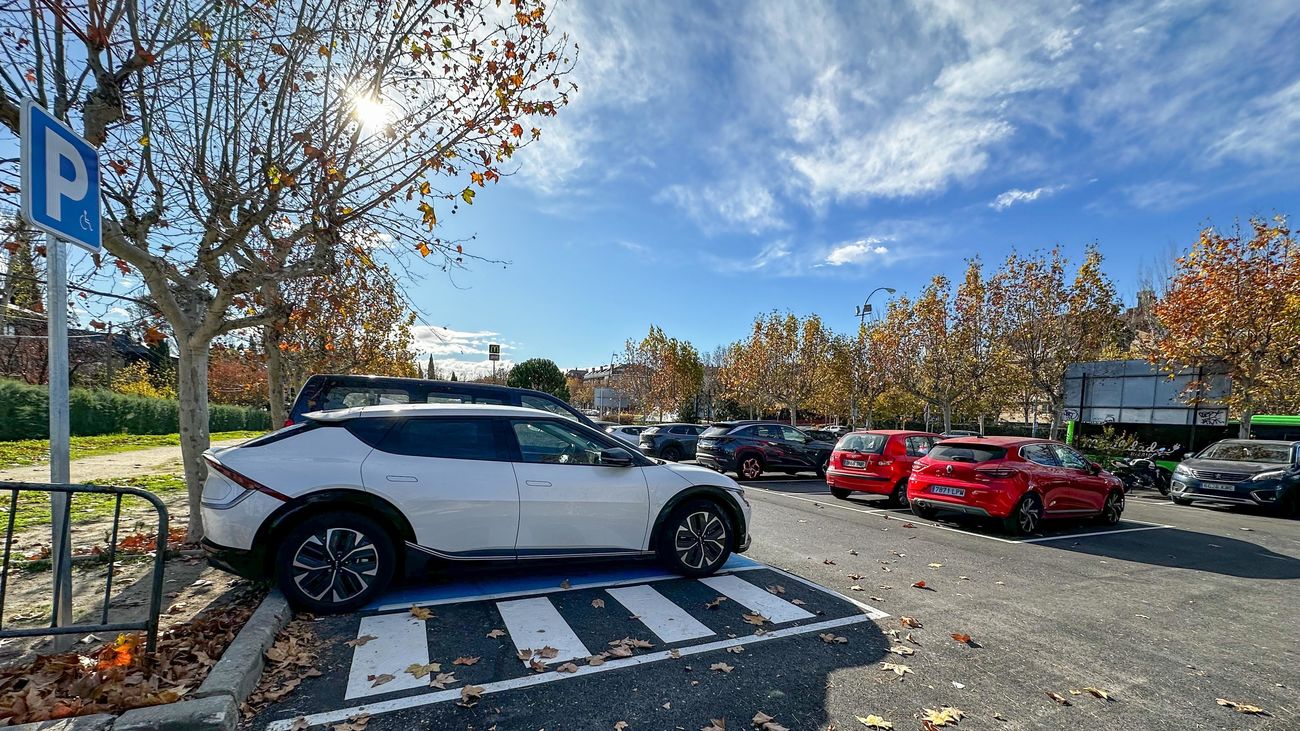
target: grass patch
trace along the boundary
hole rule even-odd
[[[49,493],[34,491],[20,491],[14,518],[15,531],[51,524],[51,517]],[[136,487],[150,491],[165,499],[178,493],[183,494],[186,490],[183,474],[154,474],[109,480],[95,481],[91,483]],[[112,518],[116,497],[112,495],[78,493],[73,495],[71,502],[71,523],[76,524]],[[140,521],[123,522],[119,530],[120,536],[141,530],[156,531],[152,506],[143,499],[133,496],[125,496],[122,500],[122,514],[143,509],[150,514]],[[0,521],[7,526],[11,495],[0,490]]]
[[[146,435],[130,434],[113,434],[92,436],[73,436],[70,441],[71,459],[126,452],[157,447],[180,445],[179,434]],[[0,469],[29,466],[49,462],[49,443],[47,439],[0,442]],[[258,431],[231,431],[211,433],[211,440],[251,439],[265,433]]]

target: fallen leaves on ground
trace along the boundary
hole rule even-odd
[[[644,640],[626,637],[622,639],[609,642],[608,645],[610,649],[607,653],[609,657],[618,658],[627,658],[632,657],[634,653],[634,649],[649,649],[655,646],[651,643]]]
[[[391,674],[381,674],[377,675],[368,675],[366,679],[371,681],[371,687],[373,688],[381,686],[395,679],[395,676]]]
[[[591,607],[600,609],[605,607],[605,603],[603,599],[598,598],[591,600]]]
[[[430,687],[435,687],[441,689],[445,689],[449,686],[458,682],[453,673],[440,673],[432,676],[429,683]]]
[[[433,617],[433,612],[426,607],[412,606],[409,611],[411,616],[420,620],[427,620]]]
[[[928,564],[928,567],[933,569],[942,568],[944,564],[936,562],[932,562]]]
[[[773,594],[785,594],[786,592],[785,588],[781,585],[774,585],[766,587],[767,591]]]
[[[544,646],[544,647],[535,651],[534,655],[539,658],[544,659],[552,659],[558,656],[558,649],[550,646]]]
[[[485,690],[482,686],[469,685],[462,688],[461,693],[461,698],[457,704],[463,707],[469,708],[475,705],[479,701]]]
[[[792,598],[791,603],[795,605],[802,606],[807,605],[805,604],[807,603],[802,600],[798,599],[793,599]]]
[[[563,673],[573,673],[577,672],[579,668],[576,664],[569,662],[561,665],[556,668],[556,672]]]
[[[710,601],[705,604],[706,609],[717,609],[723,602],[727,601],[727,597],[721,596],[717,596],[714,600]]]
[[[1084,687],[1082,690],[1092,695],[1097,698],[1107,700],[1113,700],[1108,691],[1093,687]]]
[[[726,723],[725,719],[711,719],[709,726],[702,727],[700,731],[726,731]]]
[[[922,623],[916,618],[904,615],[899,618],[900,624],[906,628],[917,629],[923,628]]]
[[[241,707],[243,717],[247,719],[268,706],[281,700],[298,687],[304,678],[319,676],[322,672],[316,668],[319,663],[316,649],[319,645],[313,629],[314,620],[307,616],[300,616],[288,624],[277,637],[271,648],[264,654],[266,663],[257,687]]]
[[[849,573],[848,578],[852,581],[858,581],[866,577],[862,574],[854,573]]]
[[[571,588],[570,580],[566,579],[560,583],[560,588],[566,590]]]
[[[1264,709],[1258,706],[1236,702],[1222,698],[1216,698],[1216,703],[1221,706],[1227,707],[1239,713],[1253,715],[1269,715]]]
[[[914,674],[910,667],[904,664],[886,662],[882,662],[880,669],[884,671],[890,671],[901,677],[907,674]]]
[[[894,645],[887,649],[889,652],[904,656],[914,655],[915,651],[909,648],[899,645]]]
[[[864,588],[860,585],[854,584],[849,587],[848,586],[849,590],[854,591],[864,591]]]
[[[370,718],[369,714],[362,714],[350,716],[343,723],[331,725],[332,731],[365,731],[368,725]],[[302,728],[309,728],[305,724]]]
[[[837,636],[832,633],[822,633],[817,636],[823,641],[828,644],[844,644],[848,642],[847,638],[842,636]]]
[[[455,665],[462,665],[466,666],[473,665],[479,662],[480,658],[479,656],[463,656],[455,659],[452,664]]]
[[[1063,706],[1071,706],[1072,702],[1065,697],[1058,693],[1053,691],[1045,691],[1047,696],[1057,703]]]
[[[923,580],[919,580],[911,585],[912,587],[924,590],[935,591],[932,587],[927,586],[926,582]]]
[[[894,724],[877,715],[871,714],[865,717],[859,716],[854,716],[859,722],[868,728],[884,730],[892,729]]]
[[[958,643],[973,647],[977,646],[970,635],[965,633],[951,633],[952,639]]]
[[[744,646],[736,645],[738,646],[734,646],[726,648],[726,652],[733,654],[742,654],[745,650]]]
[[[351,640],[346,641],[344,644],[352,647],[359,647],[364,645],[373,640],[378,639],[372,635],[364,635]]]
[[[630,725],[626,722],[621,720],[616,722],[613,727],[614,731],[625,731]]]
[[[752,720],[752,724],[757,727],[762,731],[788,731],[788,729],[776,721],[775,718],[759,711]]]
[[[828,565],[836,565],[836,562],[833,560],[828,558],[823,560],[823,564]]]
[[[937,710],[931,709],[924,709],[922,719],[923,724],[927,724],[931,727],[936,727],[953,726],[957,725],[964,714],[959,708],[944,706]]]
[[[769,622],[767,618],[760,614],[754,613],[753,614],[747,613],[742,615],[743,621],[752,625],[761,626]]]
[[[431,663],[425,664],[413,663],[406,668],[405,672],[412,675],[419,680],[427,675],[441,671],[440,663]]]
[[[498,638],[505,635],[507,633],[503,630],[498,628],[487,633],[486,637],[494,639]]]
[[[735,667],[724,662],[718,662],[709,666],[710,670],[715,672],[730,673],[735,669]]]

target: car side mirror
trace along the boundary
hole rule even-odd
[[[1099,474],[1102,470],[1101,465],[1095,462],[1090,462],[1089,464],[1088,471],[1090,474],[1095,475]]]
[[[633,460],[632,455],[622,448],[616,447],[610,447],[602,450],[600,454],[600,463],[602,466],[625,467],[629,467],[633,465]]]

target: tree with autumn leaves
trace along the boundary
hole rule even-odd
[[[44,10],[13,7],[0,14],[0,32],[23,42],[8,44],[0,98],[0,123],[16,136],[21,98],[34,98],[101,148],[105,209],[103,263],[141,277],[177,344],[183,464],[190,493],[189,540],[198,540],[203,532],[198,502],[205,469],[201,454],[208,445],[208,369],[210,344],[225,334],[260,325],[278,315],[267,307],[268,291],[284,282],[334,275],[358,236],[378,242],[374,256],[434,258],[443,269],[462,265],[468,253],[438,235],[437,216],[473,202],[476,191],[499,177],[499,167],[541,131],[531,126],[566,104],[571,87],[562,83],[574,51],[567,38],[551,31],[546,5],[539,0],[517,0],[503,13],[492,0],[341,0],[320,4],[192,4],[137,0],[111,4],[94,1]],[[16,166],[0,169],[7,195],[17,196]]]
[[[1239,225],[1227,233],[1207,227],[1187,254],[1179,258],[1165,297],[1154,306],[1161,330],[1151,359],[1173,370],[1213,362],[1224,365],[1233,385],[1225,403],[1240,419],[1240,437],[1249,437],[1252,417],[1263,408],[1300,409],[1297,387],[1300,383],[1300,250],[1285,217],[1270,219],[1253,218],[1244,231]]]

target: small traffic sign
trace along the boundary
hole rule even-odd
[[[21,119],[21,204],[23,217],[32,226],[95,253],[101,248],[100,181],[99,157],[96,148],[30,98],[24,104]]]
[[[488,356],[490,361],[500,361],[500,344],[490,344],[489,347]]]

